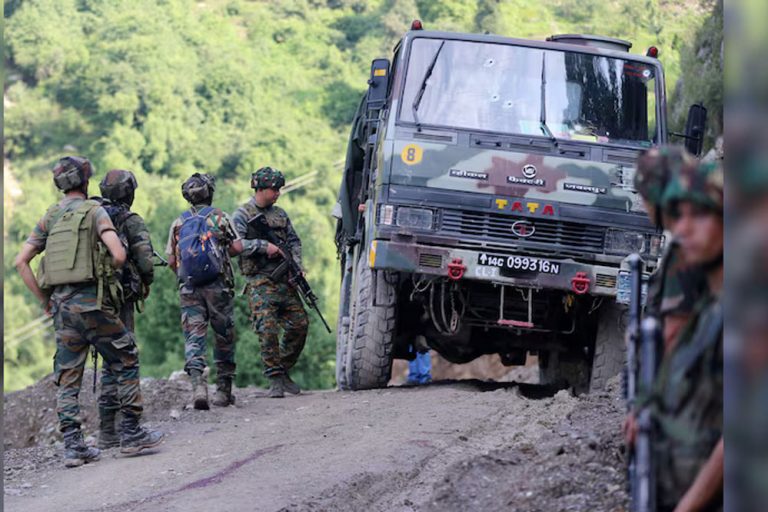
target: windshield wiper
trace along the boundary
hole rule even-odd
[[[551,140],[556,148],[558,144],[557,140],[546,123],[546,83],[545,64],[546,52],[542,52],[542,62],[541,85],[541,98],[540,121],[540,127],[543,133]]]
[[[421,125],[419,121],[417,112],[425,90],[426,89],[427,81],[430,77],[432,73],[440,53],[446,41],[442,41],[425,73],[422,83],[412,105],[412,110],[414,121],[417,127],[417,131],[421,132]]]

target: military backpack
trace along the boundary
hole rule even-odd
[[[193,287],[207,285],[218,279],[224,269],[224,256],[217,235],[212,231],[207,219],[215,210],[210,206],[202,209],[198,212],[186,211],[181,215],[182,223],[178,232],[179,239],[178,246],[180,260],[179,271],[179,276],[182,282]]]
[[[144,308],[140,305],[143,301],[142,281],[137,266],[130,253],[130,238],[127,226],[127,222],[130,217],[138,214],[129,210],[127,206],[107,200],[103,200],[102,205],[112,221],[114,225],[119,238],[125,247],[128,254],[125,265],[118,272],[121,285],[123,290],[125,302],[136,302],[140,310]]]

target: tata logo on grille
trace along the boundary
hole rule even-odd
[[[531,222],[523,220],[513,222],[511,229],[514,235],[521,238],[528,238],[534,235],[535,231],[535,226]]]
[[[526,213],[532,215],[536,214],[541,215],[554,216],[555,214],[554,206],[551,204],[543,204],[538,202],[532,201],[508,200],[509,199],[496,198],[495,203],[496,209],[501,210],[508,210],[513,212]]]
[[[530,164],[526,164],[522,169],[522,172],[523,176],[529,179],[531,179],[535,177],[537,173],[537,170],[535,166]]]

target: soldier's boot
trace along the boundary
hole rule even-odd
[[[287,372],[282,375],[283,379],[283,385],[284,391],[294,395],[298,395],[301,391],[300,387],[291,379]]]
[[[235,401],[235,398],[231,391],[232,387],[232,378],[220,377],[217,382],[217,390],[212,401],[214,406],[223,407],[230,405],[234,405]]]
[[[277,375],[269,377],[270,384],[268,396],[271,398],[284,398],[284,388],[283,379],[282,375]]]
[[[64,433],[64,441],[65,445],[64,456],[64,463],[66,467],[76,467],[81,466],[86,463],[99,460],[100,456],[100,450],[96,448],[87,446],[84,441],[80,429],[72,429]]]
[[[198,370],[192,370],[190,373],[191,380],[193,388],[193,408],[199,410],[209,410],[208,395],[208,389],[206,380],[202,377],[202,372]]]
[[[162,431],[154,430],[150,430],[139,426],[137,418],[126,418],[123,422],[120,437],[120,452],[124,454],[132,455],[157,446],[163,441],[165,435]]]
[[[120,446],[120,439],[115,427],[116,415],[116,411],[111,409],[100,409],[100,426],[98,446],[100,450],[115,448]]]

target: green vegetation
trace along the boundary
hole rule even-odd
[[[4,253],[5,354],[4,383],[6,391],[23,388],[50,371],[54,345],[51,330],[30,331],[28,325],[41,314],[13,267],[13,258],[36,221],[58,196],[48,170],[61,155],[74,153],[89,156],[98,170],[89,192],[98,193],[97,181],[111,168],[133,169],[139,181],[135,208],[148,222],[156,248],[163,252],[169,224],[186,207],[179,190],[182,180],[196,170],[217,175],[216,205],[230,212],[249,197],[248,175],[263,165],[276,166],[291,180],[316,170],[316,180],[280,198],[303,240],[308,276],[327,317],[333,325],[337,307],[338,275],[333,238],[335,224],[329,214],[334,203],[348,130],[373,57],[390,57],[391,49],[414,18],[421,18],[428,29],[492,33],[523,38],[542,38],[554,33],[598,33],[632,40],[638,53],[651,44],[660,46],[669,84],[674,84],[681,68],[680,53],[703,21],[700,3],[651,0],[557,0],[553,2],[473,0],[291,0],[276,2],[233,0],[5,0],[5,148],[6,170]],[[160,268],[146,310],[136,321],[144,376],[164,377],[183,366],[183,338],[180,330],[178,297],[170,270]],[[333,387],[335,341],[315,318],[295,376],[304,387]],[[257,339],[250,328],[245,298],[237,295],[238,385],[263,384]],[[25,340],[18,332],[30,332]]]
[[[712,147],[717,137],[723,133],[723,83],[724,77],[723,54],[723,0],[707,1],[707,14],[691,41],[682,48],[681,55],[681,78],[677,83],[670,104],[670,117],[675,126],[684,126],[689,104],[701,101],[708,109],[708,127],[705,139],[705,148]]]

